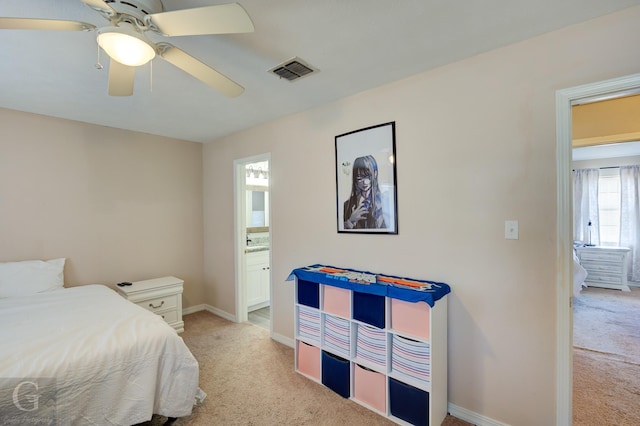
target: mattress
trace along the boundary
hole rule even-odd
[[[199,366],[196,360],[176,331],[156,315],[124,299],[111,289],[102,285],[86,285],[23,296],[0,299],[0,424],[24,424],[46,419],[52,420],[51,424],[70,425],[130,425],[149,420],[154,413],[170,417],[189,416],[197,397],[202,395],[198,387]]]

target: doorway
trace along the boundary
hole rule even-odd
[[[235,214],[236,230],[235,234],[236,260],[236,305],[238,322],[248,322],[271,331],[271,260],[270,191],[270,154],[235,160]]]
[[[640,90],[640,73],[629,76],[557,91],[556,96],[557,150],[557,256],[558,262],[557,291],[557,403],[556,424],[572,424],[573,347],[573,259],[572,252],[573,244],[571,159],[572,140],[571,129],[572,123],[570,106],[581,101],[621,97]]]

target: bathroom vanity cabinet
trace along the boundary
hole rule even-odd
[[[252,311],[269,305],[270,299],[270,273],[269,250],[252,252],[246,254],[247,288],[247,302],[248,310]]]

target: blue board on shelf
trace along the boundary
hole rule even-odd
[[[345,268],[338,268],[331,266],[315,264],[293,270],[287,279],[292,281],[295,276],[299,281],[322,284],[348,289],[356,292],[388,297],[413,302],[423,301],[433,307],[436,301],[448,294],[451,290],[449,285],[439,282],[407,278],[361,271]]]

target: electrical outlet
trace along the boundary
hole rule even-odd
[[[519,230],[518,221],[516,220],[506,220],[505,223],[505,239],[514,240],[520,239],[519,238]]]

